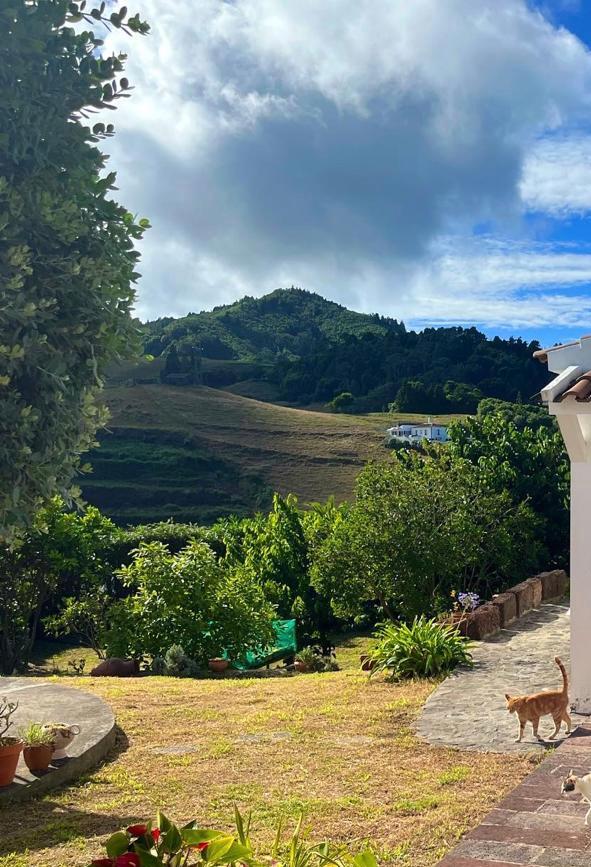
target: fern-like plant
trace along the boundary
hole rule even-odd
[[[374,636],[376,643],[368,655],[373,663],[372,673],[388,671],[394,680],[417,677],[433,677],[450,671],[460,664],[472,666],[472,658],[468,648],[468,643],[453,627],[440,624],[434,619],[426,619],[423,615],[415,618],[411,624],[384,623],[379,626]]]

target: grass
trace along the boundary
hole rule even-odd
[[[432,748],[414,737],[412,723],[435,684],[431,680],[392,685],[378,678],[370,680],[357,669],[359,651],[364,649],[368,639],[358,636],[339,643],[337,653],[344,670],[336,673],[269,679],[183,680],[150,677],[132,680],[70,678],[67,683],[104,697],[114,707],[121,730],[118,748],[109,761],[71,787],[22,806],[7,807],[0,815],[0,867],[61,867],[84,864],[101,852],[101,843],[111,831],[152,815],[159,806],[180,822],[195,818],[209,826],[230,827],[234,803],[244,811],[253,810],[254,838],[267,846],[280,816],[294,820],[303,809],[311,838],[347,841],[354,849],[371,840],[382,862],[417,867],[431,866],[531,769],[526,760],[515,756],[487,755]]]
[[[302,503],[325,499],[332,494],[338,501],[350,498],[357,474],[369,459],[388,460],[389,452],[382,446],[386,427],[400,420],[410,420],[418,416],[377,413],[361,416],[335,415],[324,411],[297,409],[256,400],[229,391],[202,387],[175,387],[155,385],[106,388],[105,397],[113,417],[101,448],[90,457],[96,472],[82,481],[84,496],[122,524],[174,518],[206,523],[225,513],[245,514],[268,507],[273,492],[297,494]]]

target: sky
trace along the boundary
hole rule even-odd
[[[129,7],[151,23],[151,36],[129,38],[116,32],[106,38],[106,51],[122,48],[128,53],[126,74],[136,88],[114,117],[117,135],[106,142],[110,168],[118,170],[118,200],[153,223],[143,242],[137,313],[142,319],[196,312],[249,295],[260,296],[280,286],[301,286],[357,310],[394,316],[415,329],[433,325],[476,325],[488,334],[521,336],[547,345],[591,332],[591,0],[215,0],[140,0]]]

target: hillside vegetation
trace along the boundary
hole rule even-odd
[[[122,524],[173,518],[207,523],[226,513],[246,514],[270,505],[273,491],[296,493],[303,503],[335,496],[339,501],[351,495],[355,477],[365,462],[371,458],[388,459],[383,444],[385,428],[399,418],[415,417],[376,414],[351,417],[269,404],[207,387],[176,387],[159,385],[107,388],[104,395],[112,415],[108,431],[101,436],[101,447],[89,455],[94,472],[82,480],[84,497]]]
[[[169,374],[189,376],[190,381],[218,388],[231,387],[238,393],[298,405],[325,404],[344,392],[348,393],[347,412],[355,413],[382,411],[394,402],[399,410],[424,413],[473,412],[483,397],[527,402],[545,385],[545,370],[531,358],[538,344],[516,339],[489,339],[475,328],[428,328],[421,332],[408,331],[402,323],[393,318],[356,313],[313,293],[293,288],[277,290],[261,298],[246,297],[235,303],[178,319],[164,318],[144,325],[144,352],[157,358],[137,376],[166,381]]]

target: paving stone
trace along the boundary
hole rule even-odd
[[[507,842],[476,840],[465,840],[458,845],[453,853],[458,857],[480,859],[486,862],[488,867],[490,861],[505,862],[512,864],[531,864],[536,856],[542,853],[544,847],[539,845],[530,845]]]
[[[587,847],[588,841],[584,832],[574,833],[567,831],[532,829],[507,826],[481,825],[466,835],[466,841],[493,841],[502,843],[527,844],[546,847],[551,846],[583,850]]]
[[[544,798],[531,798],[526,796],[518,789],[513,792],[499,803],[499,808],[509,810],[516,810],[522,812],[534,812],[541,808],[546,802]]]
[[[452,854],[443,859],[440,863],[443,867],[515,867],[515,862],[502,862],[495,860],[486,859],[486,860],[477,859],[470,857],[462,857]]]
[[[536,857],[532,863],[539,867],[588,867],[591,863],[591,857],[589,853],[566,849],[546,848],[540,855]]]
[[[549,800],[543,803],[539,808],[538,813],[543,814],[557,814],[563,816],[578,816],[582,822],[589,808],[589,806],[579,800]]]

